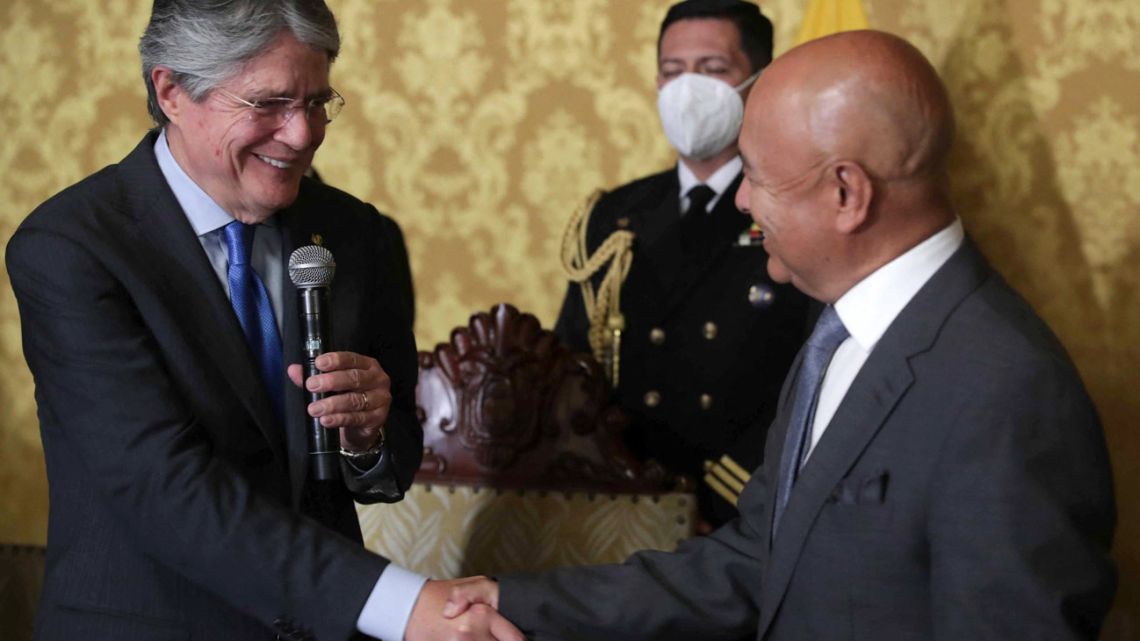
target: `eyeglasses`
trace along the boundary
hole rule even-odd
[[[241,98],[220,87],[215,90],[224,96],[248,108],[250,120],[266,127],[276,129],[284,127],[292,118],[296,111],[303,110],[306,118],[313,125],[315,118],[319,118],[319,124],[324,125],[332,122],[345,106],[345,100],[339,93],[331,89],[329,95],[304,101],[299,101],[286,97],[273,97],[251,101]]]

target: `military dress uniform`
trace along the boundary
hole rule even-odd
[[[586,247],[592,254],[613,232],[627,230],[634,232],[632,265],[621,289],[621,310],[626,325],[621,337],[617,401],[632,418],[627,440],[635,455],[660,461],[668,470],[697,478],[701,517],[717,526],[735,516],[735,499],[748,475],[762,460],[765,437],[785,374],[807,333],[810,300],[791,286],[772,282],[766,271],[767,255],[750,218],[737,210],[732,200],[742,177],[738,175],[710,212],[697,205],[681,216],[678,172],[676,168],[632,182],[600,197],[589,217]],[[554,331],[573,349],[589,352],[587,315],[578,284],[571,282]],[[690,201],[702,198],[691,192]]]

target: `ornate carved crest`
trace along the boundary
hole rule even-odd
[[[608,386],[597,362],[589,355],[570,352],[530,314],[521,313],[511,305],[499,304],[490,311],[473,314],[467,327],[455,328],[448,343],[439,344],[432,353],[420,352],[420,377],[417,399],[424,425],[425,456],[417,480],[482,484],[494,486],[563,489],[591,489],[610,492],[668,490],[671,485],[660,468],[645,469],[627,453],[620,435],[629,421],[620,410],[608,404]]]

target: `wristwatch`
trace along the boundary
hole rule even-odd
[[[384,426],[380,426],[379,437],[373,445],[366,450],[358,451],[351,451],[341,447],[339,450],[340,455],[345,458],[348,462],[359,469],[366,469],[371,467],[376,463],[386,439]]]

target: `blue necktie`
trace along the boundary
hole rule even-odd
[[[828,305],[818,320],[812,334],[805,345],[803,360],[796,379],[792,410],[780,463],[772,525],[772,538],[774,539],[782,515],[786,507],[802,461],[805,441],[811,429],[823,376],[836,349],[849,335],[833,306]]]
[[[272,306],[263,282],[250,264],[255,227],[235,221],[226,225],[224,230],[229,260],[228,277],[232,305],[251,351],[258,363],[258,368],[279,419],[283,417],[283,385],[282,346]]]

